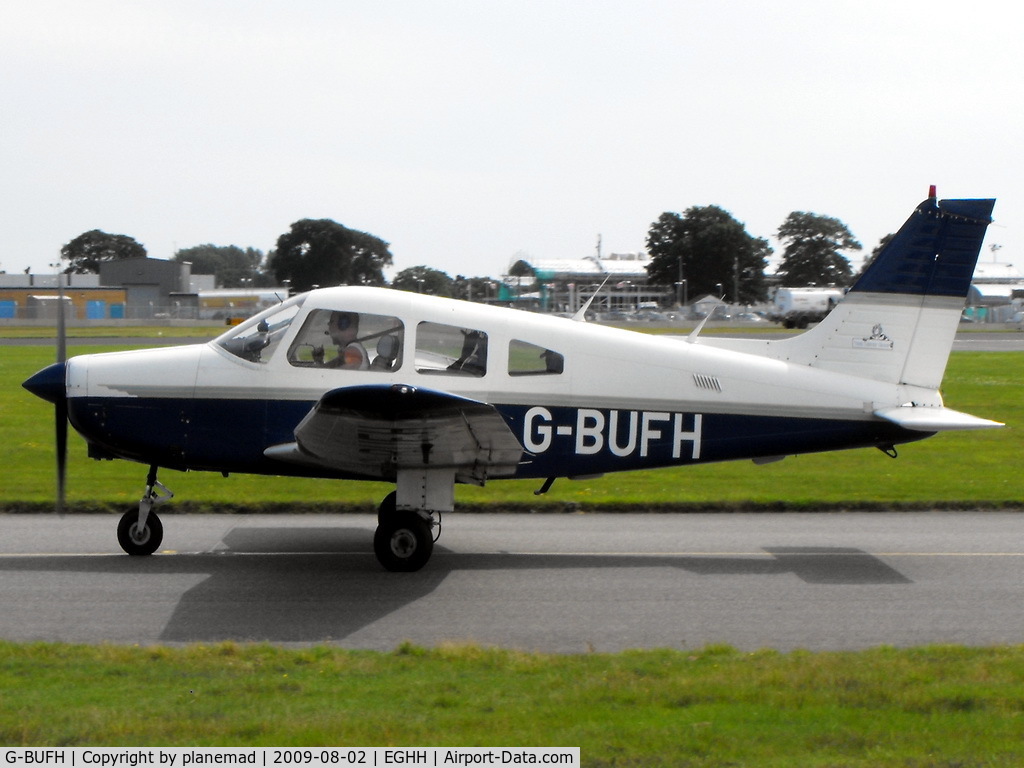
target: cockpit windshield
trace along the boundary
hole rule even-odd
[[[250,362],[265,363],[270,360],[306,298],[306,294],[301,294],[262,312],[216,338],[213,342],[233,355]]]

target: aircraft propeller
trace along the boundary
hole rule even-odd
[[[64,514],[66,475],[68,428],[68,409],[66,389],[66,329],[63,287],[60,283],[58,293],[56,355],[56,362],[33,375],[22,384],[24,388],[39,397],[55,404],[55,435],[57,482],[55,511],[60,515]]]

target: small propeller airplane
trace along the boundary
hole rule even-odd
[[[149,466],[143,497],[119,520],[118,541],[129,555],[150,555],[160,547],[164,528],[153,507],[173,496],[157,479],[158,469],[381,480],[396,483],[379,508],[373,550],[384,569],[416,572],[429,561],[443,513],[454,510],[454,485],[507,478],[542,478],[545,493],[556,478],[741,459],[760,464],[803,453],[874,446],[895,457],[895,446],[942,432],[1003,426],[945,407],[939,389],[994,203],[988,199],[937,200],[934,188],[828,317],[799,336],[776,340],[701,338],[701,326],[680,340],[583,323],[584,308],[572,320],[380,288],[330,287],[289,298],[206,344],[65,357],[63,319],[58,322],[58,362],[31,376],[23,387],[56,405],[59,510],[63,509],[68,421],[86,440],[90,458],[131,460]]]

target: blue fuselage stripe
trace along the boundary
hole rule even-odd
[[[848,420],[738,414],[648,411],[506,404],[495,406],[525,450],[516,475],[524,478],[580,475],[747,458],[779,456],[865,446],[885,446],[925,438],[929,433],[911,432],[883,420]],[[295,428],[315,402],[259,399],[73,398],[68,403],[72,423],[94,447],[94,454],[182,469],[281,475],[347,477],[342,473],[287,464],[265,457],[264,449],[293,441]]]

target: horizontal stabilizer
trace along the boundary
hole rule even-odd
[[[1004,427],[1002,423],[974,416],[944,407],[910,406],[898,406],[875,410],[875,415],[906,429],[925,432],[933,432],[959,430],[972,430]]]

